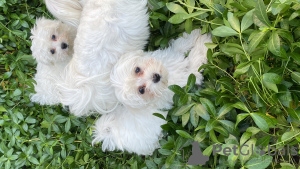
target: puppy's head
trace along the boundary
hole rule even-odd
[[[63,61],[68,59],[72,56],[73,52],[73,45],[76,34],[76,29],[61,22],[57,20],[51,20],[43,18],[36,19],[36,24],[31,30],[32,37],[31,35],[32,44],[31,48],[33,57],[39,62],[41,62],[45,64],[49,64]]]
[[[111,74],[111,82],[115,88],[115,92],[118,99],[121,102],[125,105],[134,108],[141,108],[152,105],[157,103],[163,95],[163,92],[167,89],[168,85],[168,73],[166,69],[160,61],[152,57],[146,55],[141,51],[129,53],[121,57],[117,64],[115,65]]]

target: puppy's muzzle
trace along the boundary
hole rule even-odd
[[[153,81],[154,83],[158,83],[160,81],[161,77],[159,74],[155,73],[153,76]]]
[[[63,49],[67,49],[68,48],[68,44],[67,44],[63,42],[61,45],[62,50]]]

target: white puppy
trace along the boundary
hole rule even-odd
[[[79,24],[81,15],[85,1],[86,0],[45,0],[45,3],[47,8],[53,16],[65,23],[73,26],[77,28]]]
[[[207,47],[203,44],[211,42],[211,38],[209,34],[201,35],[199,30],[195,30],[189,35],[184,33],[183,37],[171,42],[169,48],[146,53],[142,51],[138,51],[125,54],[118,62],[115,66],[111,74],[111,79],[117,99],[124,105],[119,106],[114,112],[108,114],[102,115],[95,125],[94,138],[93,143],[95,143],[103,141],[102,150],[125,150],[139,154],[146,155],[152,154],[155,149],[159,147],[159,142],[161,131],[161,126],[165,121],[151,114],[155,113],[159,113],[166,117],[167,112],[160,110],[166,108],[171,108],[173,92],[168,89],[168,86],[175,84],[181,86],[186,85],[188,76],[192,73],[196,75],[197,79],[197,84],[201,84],[203,77],[198,71],[199,67],[207,62]],[[191,50],[187,58],[184,54]]]
[[[56,87],[56,84],[62,81],[60,75],[72,57],[73,51],[73,44],[75,37],[76,33],[76,29],[59,21],[55,20],[51,20],[43,18],[36,19],[36,24],[31,30],[32,37],[31,35],[32,44],[31,48],[33,57],[37,60],[37,72],[35,75],[34,79],[37,83],[35,87],[36,94],[31,95],[31,101],[41,103],[39,104],[45,105],[43,104],[49,105],[58,104],[60,101],[58,91]]]
[[[117,106],[118,102],[110,81],[110,73],[112,68],[118,60],[120,56],[128,52],[139,50],[143,49],[149,36],[147,5],[147,0],[85,0],[76,37],[74,44],[74,54],[72,59],[64,72],[64,82],[59,86],[61,95],[61,101],[64,105],[68,105],[72,114],[79,116],[89,115],[91,112],[95,111],[102,114],[110,112]]]

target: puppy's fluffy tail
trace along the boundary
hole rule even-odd
[[[179,39],[173,40],[172,40],[170,44],[171,44],[172,48],[175,52],[183,53],[187,53],[190,50],[195,46],[196,41],[200,35],[200,29],[195,29],[197,30],[193,30],[190,34],[187,33],[183,33],[183,36],[178,38]]]
[[[65,23],[75,27],[78,27],[80,19],[81,14],[83,7],[84,0],[45,0],[46,6],[50,13],[58,19]]]
[[[192,73],[196,75],[196,77],[198,77],[199,81],[198,79],[197,83],[199,83],[199,85],[203,78],[201,74],[198,71],[199,67],[207,63],[207,52],[208,48],[205,45],[205,43],[212,43],[211,34],[202,34],[204,35],[199,34],[199,35],[196,42],[194,46],[191,50],[188,56],[189,62],[189,69],[190,73]]]
[[[105,151],[121,150],[122,151],[126,150],[130,153],[135,153],[139,155],[151,155],[155,149],[160,147],[159,142],[160,137],[161,138],[161,129],[160,125],[165,124],[165,121],[151,114],[157,110],[155,109],[140,109],[142,110],[136,109],[135,111],[127,109],[123,106],[119,105],[114,112],[107,114],[102,115],[99,120],[95,123],[95,129],[93,132],[93,137],[94,139],[92,143],[102,142],[102,150]]]
[[[102,145],[102,150],[105,151],[110,151],[119,150],[124,151],[122,144],[118,138],[115,138],[116,135],[120,135],[118,133],[118,124],[114,124],[116,123],[115,114],[111,113],[110,114],[106,114],[101,116],[96,122],[94,128],[96,129],[94,130],[93,131],[93,139],[92,143],[93,145],[96,143],[103,142]]]
[[[114,92],[112,88],[114,88],[110,85],[110,80],[109,78],[110,72],[106,72],[93,76],[85,76],[77,72],[76,66],[79,64],[73,63],[76,61],[72,60],[66,67],[62,75],[63,82],[58,84],[59,95],[60,101],[63,105],[68,106],[71,113],[77,116],[86,116],[95,113],[103,114],[111,112],[117,107],[118,103],[115,98]]]

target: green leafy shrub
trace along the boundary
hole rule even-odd
[[[35,62],[30,54],[30,29],[35,22],[35,18],[41,16],[51,17],[46,11],[44,4],[38,0],[27,1],[21,0],[0,0],[0,64],[0,76],[1,80],[0,97],[0,168],[160,168],[198,168],[186,164],[191,152],[193,141],[198,141],[203,154],[209,156],[209,161],[200,168],[294,168],[299,167],[299,158],[290,154],[271,156],[267,153],[263,154],[255,153],[251,156],[236,155],[232,153],[226,155],[221,152],[213,155],[213,145],[219,145],[225,147],[238,146],[244,154],[249,149],[241,148],[242,145],[270,146],[276,148],[291,146],[299,148],[300,134],[300,110],[299,106],[300,88],[300,51],[299,47],[300,29],[300,3],[295,0],[231,0],[227,1],[215,0],[176,0],[172,1],[162,0],[149,0],[151,35],[147,51],[166,47],[170,39],[178,37],[182,32],[190,32],[194,29],[201,28],[203,33],[213,33],[213,43],[207,44],[208,64],[201,66],[205,78],[202,88],[195,86],[195,78],[192,74],[184,88],[175,85],[168,88],[174,92],[174,108],[168,111],[167,124],[162,126],[165,137],[160,141],[161,149],[155,151],[153,156],[140,156],[119,152],[102,152],[101,145],[91,146],[92,125],[98,117],[78,118],[69,114],[67,110],[59,106],[42,106],[30,102],[29,94],[33,92],[33,82],[32,78],[35,72]]]

